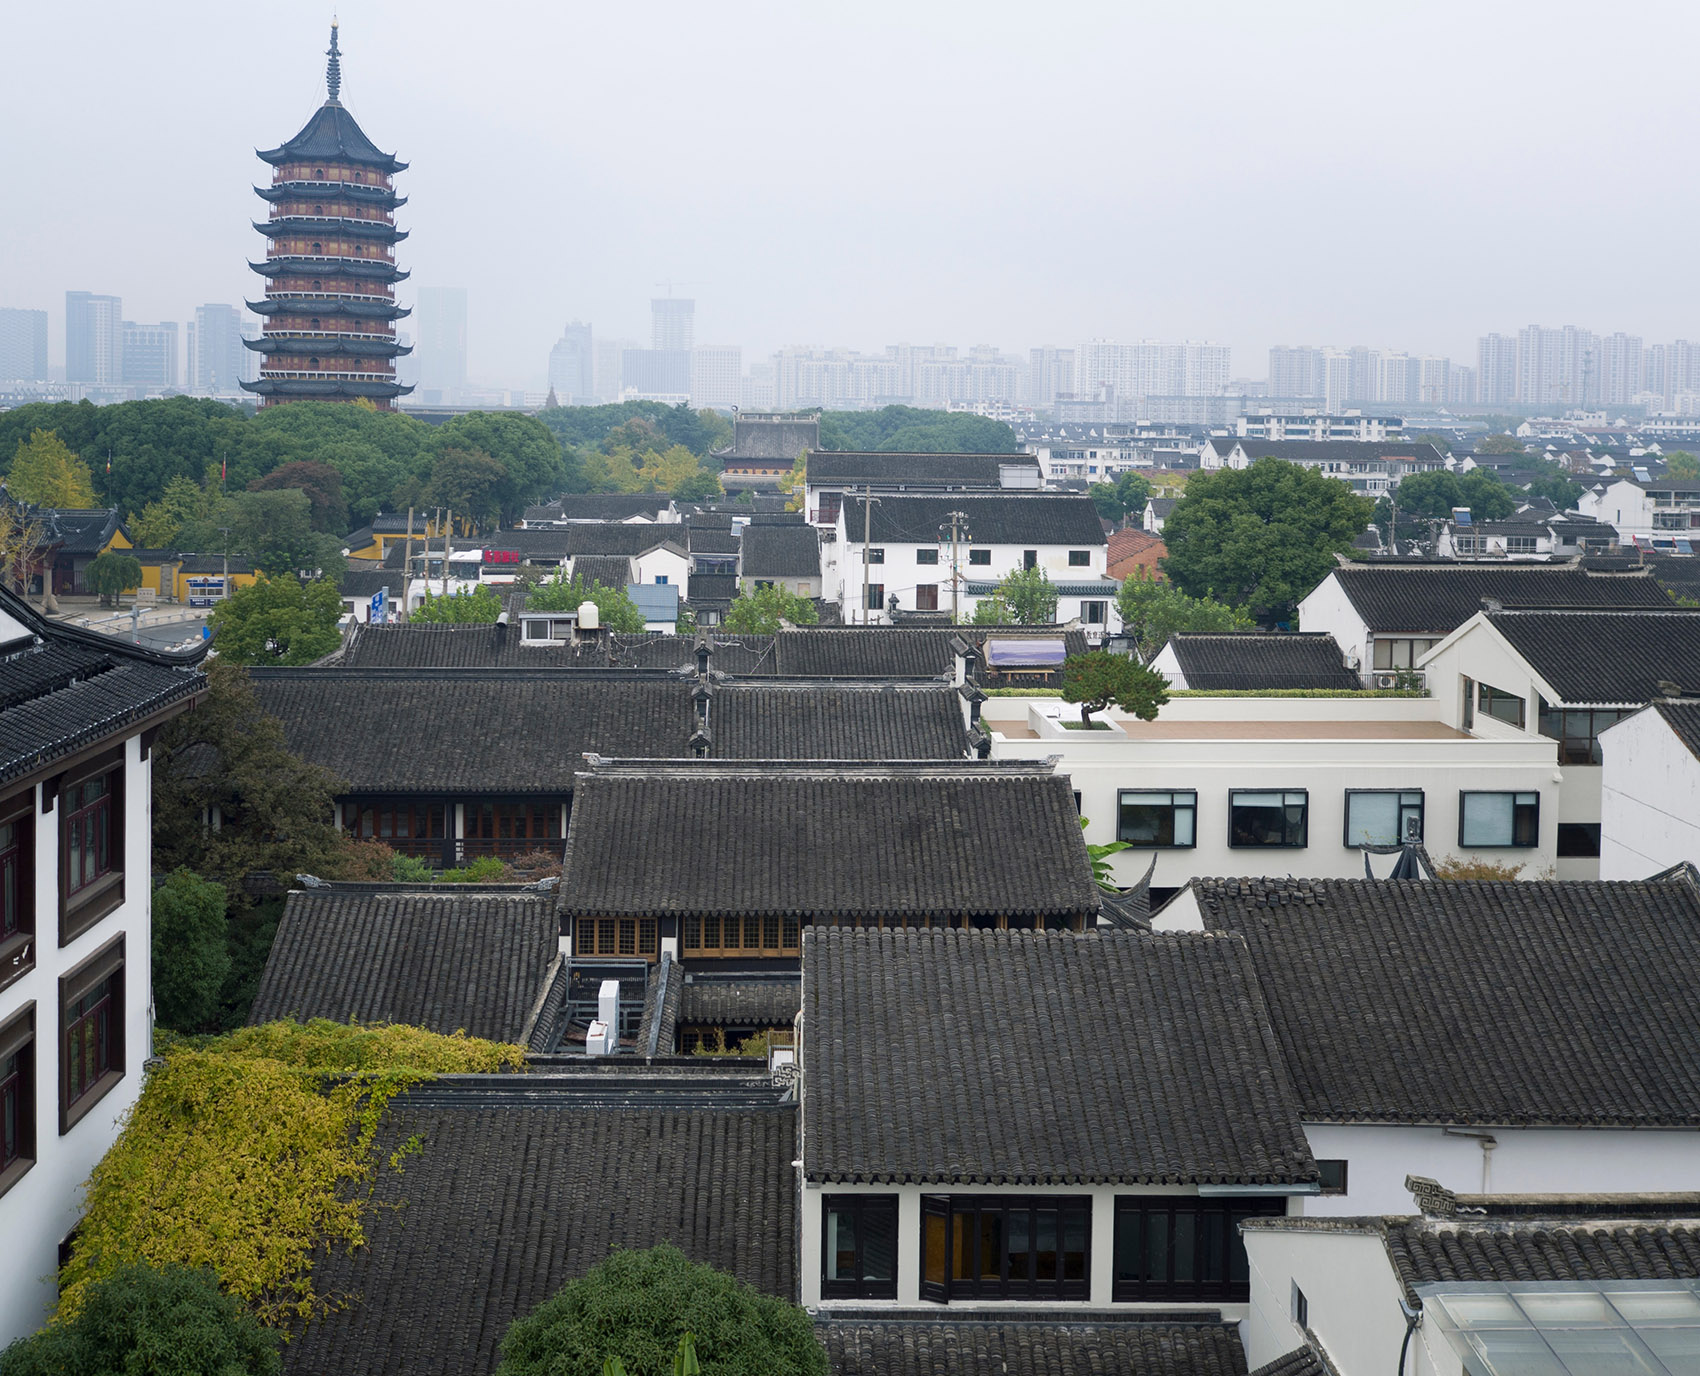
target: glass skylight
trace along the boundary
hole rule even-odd
[[[1414,1286],[1429,1319],[1458,1353],[1469,1376],[1700,1376],[1700,1281],[1559,1281],[1551,1282],[1432,1282]]]

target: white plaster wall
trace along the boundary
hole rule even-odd
[[[1657,711],[1647,709],[1609,728],[1601,736],[1604,764],[1597,772],[1601,775],[1600,812],[1602,835],[1600,878],[1615,880],[1641,879],[1681,862],[1700,864],[1700,761],[1674,734]]]
[[[1299,628],[1301,632],[1329,632],[1348,658],[1355,652],[1359,657],[1360,668],[1373,664],[1369,630],[1362,617],[1351,603],[1335,574],[1331,573],[1298,604]]]
[[[151,1052],[150,925],[151,902],[150,869],[151,765],[140,760],[139,736],[126,741],[124,828],[125,903],[66,947],[57,945],[59,810],[43,816],[37,786],[35,823],[37,964],[34,970],[0,993],[0,1023],[33,1000],[35,1007],[36,1164],[0,1200],[0,1244],[4,1248],[6,1284],[0,1285],[0,1348],[43,1325],[56,1299],[57,1248],[81,1216],[82,1185],[117,1135],[118,1121],[140,1094],[144,1062]],[[125,1071],[123,1079],[63,1136],[59,1135],[59,1021],[58,978],[122,933],[125,937]]]
[[[1188,685],[1172,642],[1165,644],[1152,660],[1149,667],[1164,675],[1168,680],[1171,688],[1177,690],[1186,690]],[[1235,701],[1230,698],[1223,701]]]
[[[1309,1232],[1252,1226],[1242,1230],[1250,1265],[1251,1295],[1248,1319],[1241,1329],[1249,1368],[1255,1370],[1299,1346],[1307,1337],[1292,1318],[1292,1290],[1295,1282],[1307,1298],[1310,1329],[1344,1376],[1393,1376],[1406,1326],[1400,1305],[1402,1291],[1381,1237],[1370,1231]]]
[[[1492,1134],[1497,1144],[1489,1154],[1488,1193],[1700,1192],[1700,1132],[1687,1130],[1489,1127],[1468,1129]],[[1348,1194],[1304,1197],[1301,1208],[1306,1215],[1351,1216],[1412,1213],[1415,1205],[1403,1182],[1408,1174],[1429,1176],[1457,1193],[1483,1193],[1483,1149],[1478,1139],[1449,1135],[1439,1126],[1306,1124],[1306,1132],[1314,1157],[1348,1161]]]
[[[689,558],[669,550],[657,548],[633,558],[635,581],[639,583],[658,583],[664,578],[671,584],[680,588],[682,596],[687,582],[691,566]]]

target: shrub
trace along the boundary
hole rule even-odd
[[[445,870],[435,876],[438,882],[479,884],[511,882],[512,874],[507,865],[499,858],[492,856],[484,856],[463,867]]]
[[[1435,862],[1435,873],[1438,879],[1460,881],[1467,880],[1497,882],[1511,882],[1519,878],[1525,866],[1511,863],[1499,864],[1480,859],[1455,858],[1450,860]]]
[[[664,1244],[645,1251],[617,1252],[508,1328],[496,1376],[600,1376],[606,1358],[620,1357],[631,1376],[666,1376],[684,1333],[692,1333],[702,1369],[717,1376],[826,1376],[827,1360],[806,1312],[796,1304],[761,1294],[725,1272],[689,1261],[676,1247]]]
[[[226,894],[222,885],[201,879],[186,868],[178,868],[152,894],[152,977],[157,1020],[163,1026],[182,1031],[200,1030],[216,1018],[223,986],[232,966],[226,927]]]

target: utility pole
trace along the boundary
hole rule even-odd
[[[959,511],[948,512],[951,528],[952,624],[960,624],[960,611],[961,581],[959,559],[959,540],[963,532],[961,528],[968,520],[966,513]]]
[[[230,593],[229,585],[228,552],[228,536],[230,532],[229,528],[219,528],[224,536],[223,565],[223,570],[221,586],[221,600],[228,600]]]
[[[406,539],[404,547],[404,562],[401,605],[401,619],[404,623],[408,618],[408,592],[412,569],[412,552],[414,517],[414,508],[410,506],[408,516],[408,523]]]
[[[444,525],[444,536],[442,594],[445,598],[448,594],[449,562],[451,551],[451,538],[453,515],[451,507],[447,512],[447,518]]]
[[[864,487],[864,537],[863,560],[864,573],[863,586],[863,625],[871,624],[871,611],[869,604],[871,582],[870,567],[871,521],[871,510],[876,501],[871,494],[871,484]]]

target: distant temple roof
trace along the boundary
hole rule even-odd
[[[263,161],[277,166],[290,161],[310,161],[347,162],[375,167],[390,174],[403,170],[408,165],[377,148],[361,129],[353,117],[340,103],[340,53],[337,43],[337,26],[333,20],[327,68],[328,98],[296,136],[276,149],[255,151]]]

